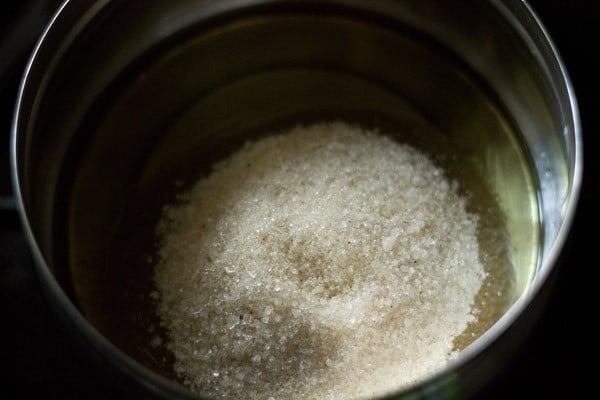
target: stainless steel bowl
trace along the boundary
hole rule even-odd
[[[479,170],[505,215],[511,255],[516,266],[514,297],[500,319],[435,376],[398,394],[397,398],[462,397],[471,394],[492,377],[521,342],[542,306],[573,218],[581,180],[582,152],[578,111],[569,78],[546,32],[525,1],[512,0],[424,1],[356,0],[289,1],[281,0],[150,0],[143,2],[86,0],[64,2],[41,38],[28,65],[20,89],[12,133],[12,168],[22,218],[36,262],[36,269],[47,302],[83,354],[135,390],[161,398],[190,398],[194,395],[172,380],[170,354],[147,355],[147,327],[155,321],[147,295],[152,285],[148,266],[140,260],[152,250],[152,226],[163,202],[173,193],[173,178],[191,179],[250,137],[290,123],[327,118],[345,118],[373,126],[413,132],[410,139],[426,147],[428,142],[452,143],[452,155],[466,158]]]

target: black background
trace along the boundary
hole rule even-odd
[[[597,97],[600,67],[597,55],[600,41],[600,3],[596,0],[531,0],[531,4],[544,23],[562,56],[573,82],[580,107],[583,128],[584,150],[584,181],[574,225],[551,296],[542,316],[527,340],[500,375],[479,394],[475,399],[517,399],[553,397],[574,399],[590,397],[594,386],[586,365],[594,365],[596,357],[591,324],[598,316],[593,287],[595,271],[598,264],[591,251],[596,245],[598,216],[596,205],[600,200],[598,165],[593,154],[600,125]],[[8,160],[8,141],[11,117],[18,81],[28,54],[35,39],[59,2],[55,0],[3,2],[0,18],[0,342],[0,398],[99,399],[123,398],[105,381],[100,384],[92,369],[77,360],[68,342],[48,316],[31,271],[31,261],[15,215],[12,210]]]

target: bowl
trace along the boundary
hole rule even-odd
[[[78,351],[107,376],[146,398],[195,398],[193,393],[175,381],[172,353],[151,343],[162,328],[154,310],[152,272],[147,260],[156,250],[155,226],[164,204],[173,200],[179,191],[247,141],[296,125],[337,119],[390,133],[394,138],[423,149],[479,199],[471,206],[488,217],[482,226],[501,225],[507,240],[502,247],[492,234],[481,233],[478,239],[503,261],[496,269],[505,295],[493,301],[491,293],[481,293],[482,299],[498,302],[489,315],[460,340],[461,353],[439,372],[391,396],[395,398],[462,397],[472,394],[493,376],[522,342],[545,302],[574,214],[581,180],[582,152],[578,110],[568,75],[544,28],[525,1],[468,0],[461,3],[377,0],[368,2],[349,0],[300,1],[286,0],[157,1],[135,2],[89,0],[63,3],[39,41],[25,71],[17,102],[12,133],[12,170],[22,218],[34,257],[41,288],[51,311],[72,338]]]

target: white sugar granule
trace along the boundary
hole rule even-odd
[[[473,302],[485,275],[476,238],[477,217],[465,211],[465,201],[440,169],[422,152],[378,134],[339,122],[295,128],[286,133],[246,144],[240,151],[214,166],[213,172],[182,195],[179,203],[165,207],[158,229],[160,244],[154,278],[160,296],[157,311],[169,336],[167,346],[175,356],[175,372],[186,385],[207,397],[226,399],[353,399],[385,394],[419,380],[445,365],[453,351],[453,341],[473,319]]]

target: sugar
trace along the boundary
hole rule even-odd
[[[385,395],[422,379],[444,366],[454,354],[452,341],[474,320],[474,300],[485,276],[477,240],[478,217],[466,211],[466,201],[457,191],[457,186],[420,150],[395,142],[384,135],[341,122],[303,126],[247,144],[235,154],[215,165],[213,171],[180,196],[180,202],[166,206],[157,230],[160,241],[154,273],[158,314],[168,333],[167,347],[175,356],[175,370],[180,379],[193,390],[211,398],[300,399],[353,399]]]

